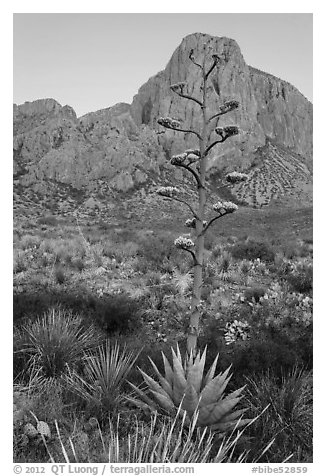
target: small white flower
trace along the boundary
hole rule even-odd
[[[195,246],[193,241],[189,238],[183,236],[179,236],[174,242],[174,243],[177,248],[186,249],[190,249]]]
[[[176,195],[179,191],[176,187],[168,186],[166,187],[159,187],[157,190],[157,194],[162,196],[171,198],[172,197]]]
[[[228,201],[224,201],[226,202],[218,202],[213,205],[213,210],[219,212],[219,213],[223,213],[223,211],[227,213],[232,213],[238,209],[238,206],[232,202]]]

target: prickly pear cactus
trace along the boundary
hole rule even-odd
[[[37,426],[37,430],[39,434],[44,436],[48,438],[52,437],[51,436],[51,432],[49,427],[47,423],[43,421],[38,421]]]

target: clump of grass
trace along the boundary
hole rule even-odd
[[[27,263],[25,257],[25,253],[20,250],[14,250],[13,263],[13,270],[14,274],[20,273],[27,270]]]
[[[38,224],[51,226],[54,227],[58,225],[58,219],[54,216],[50,215],[52,216],[48,216],[40,217],[37,221]]]
[[[56,421],[55,422],[59,443],[56,452],[47,444],[47,451],[52,463],[64,462],[69,463],[85,462],[110,463],[219,463],[241,463],[247,461],[247,451],[235,456],[234,451],[244,431],[233,432],[216,443],[213,433],[206,428],[202,430],[196,429],[196,413],[192,419],[190,426],[185,426],[186,412],[181,420],[178,414],[174,419],[162,418],[155,413],[151,415],[148,423],[141,421],[137,415],[134,416],[133,429],[126,434],[122,431],[123,423],[119,415],[115,423],[110,419],[106,430],[102,430],[96,421],[96,429],[91,436],[83,434],[83,441],[88,443],[80,446],[75,437],[75,444],[72,437],[63,437]]]
[[[247,399],[253,415],[259,414],[268,404],[268,408],[260,418],[256,420],[249,431],[252,436],[252,453],[257,452],[259,447],[274,438],[275,442],[265,455],[264,462],[279,462],[286,457],[292,454],[291,462],[312,462],[312,411],[313,407],[312,398],[312,373],[296,368],[279,378],[268,372],[259,376],[248,378]]]
[[[224,251],[218,259],[217,264],[219,272],[219,275],[221,279],[226,280],[230,277],[230,272],[232,264],[232,257],[230,253],[226,251]]]
[[[40,246],[41,240],[39,236],[37,236],[28,234],[23,236],[22,237],[19,244],[20,248],[24,250],[32,248],[37,248]]]

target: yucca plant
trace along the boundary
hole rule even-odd
[[[75,436],[62,435],[56,421],[55,423],[59,445],[53,448],[46,444],[46,449],[51,462],[74,463],[82,462],[113,463],[237,463],[248,462],[246,451],[236,455],[235,450],[245,428],[240,431],[234,431],[216,443],[213,432],[206,428],[202,431],[195,427],[198,416],[198,412],[193,415],[190,425],[186,425],[186,413],[180,419],[178,413],[174,419],[163,418],[156,412],[151,414],[149,422],[144,424],[135,413],[133,421],[133,429],[126,434],[123,429],[123,421],[118,414],[115,424],[109,418],[106,430],[102,430],[97,421],[96,429],[91,438],[85,433],[80,433]],[[89,444],[80,445],[79,441],[81,438]]]
[[[39,393],[46,391],[59,391],[69,389],[77,389],[78,374],[85,351],[97,346],[100,342],[101,338],[93,326],[84,327],[81,317],[59,306],[51,309],[42,316],[16,330],[15,337],[16,354],[26,357],[24,377]]]
[[[142,408],[165,412],[171,415],[176,415],[180,406],[180,415],[186,414],[185,423],[189,425],[194,413],[199,412],[196,421],[196,427],[206,427],[223,432],[234,428],[236,424],[239,427],[252,421],[245,418],[239,421],[246,409],[241,409],[233,411],[235,407],[242,398],[241,394],[245,387],[243,387],[227,395],[224,393],[232,375],[228,376],[230,367],[224,372],[214,376],[218,359],[218,354],[205,376],[204,369],[206,358],[206,347],[201,356],[199,351],[194,358],[192,353],[183,360],[178,346],[176,354],[172,348],[172,356],[173,360],[172,367],[162,351],[165,375],[161,374],[152,360],[150,361],[158,378],[159,383],[140,369],[141,373],[148,388],[145,391],[130,383],[138,397],[128,397],[129,401]]]
[[[125,345],[122,350],[117,342],[113,345],[108,339],[106,342],[95,350],[86,353],[84,361],[84,384],[83,391],[89,404],[100,409],[104,413],[115,410],[124,397],[121,387],[126,381],[128,375],[140,353],[133,351],[128,351]]]

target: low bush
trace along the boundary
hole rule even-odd
[[[56,226],[58,225],[58,221],[57,217],[53,216],[43,216],[45,217],[40,217],[37,221],[38,224],[52,226]]]
[[[106,334],[123,334],[131,332],[139,326],[139,303],[124,293],[114,295],[104,296],[101,299],[91,298],[88,306],[93,310],[92,314],[95,321]]]
[[[235,259],[244,260],[252,260],[259,259],[266,262],[270,262],[274,261],[275,253],[268,243],[250,240],[249,240],[243,243],[237,243],[230,247],[228,247],[228,250]]]
[[[286,278],[292,290],[299,293],[310,294],[313,288],[313,268],[311,263],[302,261],[295,265],[291,273],[288,274]]]
[[[261,300],[259,299],[262,298],[265,294],[266,290],[265,288],[257,287],[252,287],[250,288],[245,290],[244,295],[244,296],[246,300],[251,302],[254,301],[257,303]]]

